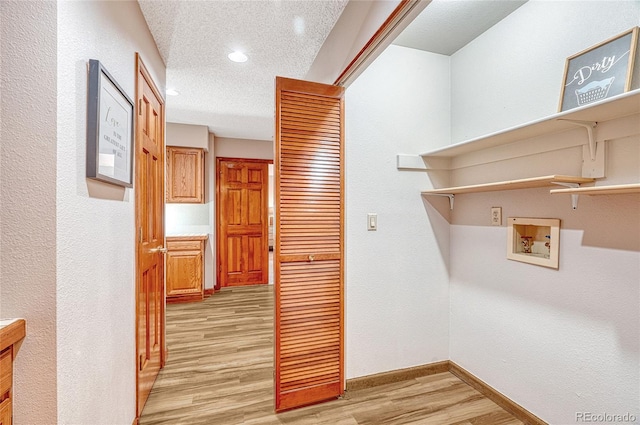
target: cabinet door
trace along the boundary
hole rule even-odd
[[[12,353],[12,346],[11,345],[0,354],[0,400],[2,400],[5,394],[11,390],[13,377],[12,372],[12,360],[13,362]]]
[[[0,355],[0,400],[3,400],[0,404],[0,425],[11,425],[12,421],[12,413],[11,402],[12,392],[11,390],[13,377],[12,372],[13,365],[12,364],[13,359],[12,346],[4,350]]]
[[[167,203],[204,203],[204,153],[203,149],[193,148],[167,147]]]
[[[203,288],[203,278],[202,261],[203,255],[201,250],[185,250],[173,251],[169,250],[167,254],[167,297],[178,297],[191,296],[196,298],[202,298]]]

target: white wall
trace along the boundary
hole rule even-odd
[[[640,198],[636,195],[580,197],[577,211],[571,210],[569,196],[548,195],[548,188],[463,195],[457,198],[452,216],[450,260],[450,359],[551,424],[576,423],[576,412],[623,414],[629,412],[640,418],[640,336],[640,237]],[[556,113],[565,58],[640,23],[640,2],[556,2],[530,1],[452,57],[452,134],[454,142]],[[501,206],[503,216],[561,218],[560,267],[556,270],[506,260],[506,227],[489,227],[490,207]],[[553,163],[558,172],[580,173],[581,149],[573,148],[460,170],[466,179],[474,175],[481,181],[492,180],[491,175],[525,177],[548,174]],[[640,179],[640,139],[636,136],[608,141],[607,178],[598,184],[636,182]],[[585,137],[581,134],[573,133],[567,137]]]
[[[400,172],[396,169],[395,157],[397,153],[422,151],[429,148],[429,141],[445,143],[449,140],[449,57],[391,45],[346,91],[346,356],[347,378],[351,378],[424,364],[448,359],[448,223],[428,204],[424,205],[418,192],[426,188],[428,181],[422,173]],[[366,213],[377,213],[379,230],[373,232],[366,229]]]
[[[451,230],[451,303],[450,354],[452,360],[551,424],[576,423],[576,412],[634,413],[639,418],[639,316],[640,249],[639,196],[580,197],[578,210],[573,211],[567,196],[549,196],[547,188],[503,193],[469,195],[457,198]],[[487,224],[491,206],[502,206],[503,217],[551,217],[561,219],[560,264],[557,270],[506,260],[506,227],[491,227]]]
[[[216,157],[238,158],[257,159],[274,159],[274,149],[273,142],[271,141],[248,139],[241,139],[218,137],[215,140],[215,153]]]
[[[58,424],[131,424],[135,416],[135,266],[134,191],[85,179],[87,61],[98,58],[131,99],[135,99],[135,52],[139,52],[160,91],[165,92],[165,68],[136,2],[84,2],[58,1],[58,53],[57,210],[57,328]]]
[[[208,152],[209,148],[209,133],[208,126],[173,123],[166,122],[166,135],[165,137],[167,146],[176,146],[201,148]]]
[[[611,37],[640,24],[640,1],[550,1],[530,0],[525,4],[451,57],[452,75],[452,142],[458,142],[544,117],[557,112],[566,58]]]
[[[14,364],[14,396],[13,413],[16,424],[41,424],[54,422],[57,413],[56,374],[56,158],[56,4],[51,2],[0,1],[0,120],[0,318],[23,317],[27,322],[27,334]]]

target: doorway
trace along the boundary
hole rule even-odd
[[[216,221],[217,225],[216,252],[217,276],[216,287],[238,286],[258,284],[267,284],[269,280],[269,210],[268,206],[269,180],[268,165],[273,161],[260,159],[221,158],[216,158]]]

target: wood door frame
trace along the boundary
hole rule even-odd
[[[220,228],[221,228],[221,210],[220,206],[221,192],[221,182],[219,177],[221,172],[220,165],[221,161],[236,161],[271,164],[275,163],[273,159],[244,158],[232,157],[216,157],[215,180],[216,191],[215,194],[215,221],[216,243],[216,254],[215,258],[216,276],[216,280],[214,286],[214,291],[221,290],[221,278],[220,253],[223,245]],[[267,182],[267,208],[262,213],[266,219],[267,229],[267,233],[266,238],[268,238],[268,198],[269,194],[268,189],[268,180]],[[268,260],[266,273],[268,277],[269,270]],[[267,244],[267,256],[269,252],[268,249],[268,241]]]
[[[141,413],[138,409],[139,403],[139,367],[138,362],[139,348],[139,331],[138,326],[140,318],[138,309],[141,261],[138,245],[141,237],[140,230],[143,215],[139,203],[143,201],[138,198],[139,189],[142,183],[142,176],[138,167],[140,147],[142,142],[135,127],[134,143],[135,151],[134,179],[135,183],[134,187],[135,199],[134,204],[135,226],[134,232],[135,236],[135,319],[135,358],[134,362],[135,368],[135,405],[136,415],[133,423],[137,424]],[[134,122],[136,121],[140,108],[140,79],[141,75],[147,82],[160,104],[160,119],[163,125],[161,126],[162,152],[163,163],[160,167],[163,171],[162,184],[162,197],[164,210],[165,189],[165,145],[165,101],[144,63],[140,54],[136,51],[135,58],[135,93]],[[160,364],[160,368],[164,367],[166,360],[166,301],[161,303]],[[165,243],[164,239],[164,219],[162,223],[163,235],[163,247]],[[166,283],[162,281],[163,294],[166,290]],[[167,277],[163,274],[163,279]]]

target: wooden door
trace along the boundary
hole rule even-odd
[[[136,349],[137,417],[141,413],[157,375],[164,362],[164,318],[165,300],[164,267],[164,193],[164,104],[161,96],[139,56],[137,56],[136,83],[136,96],[135,183],[136,246]]]
[[[343,171],[344,133],[344,88],[277,77],[276,82],[276,171],[275,186],[276,224],[275,257],[275,394],[276,411],[281,411],[337,397],[343,393],[344,385],[343,231],[344,227],[343,205],[344,175]]]
[[[256,284],[268,284],[268,164],[272,161],[260,160],[217,158],[217,186],[218,236],[217,240],[218,272],[218,284],[223,287]]]

